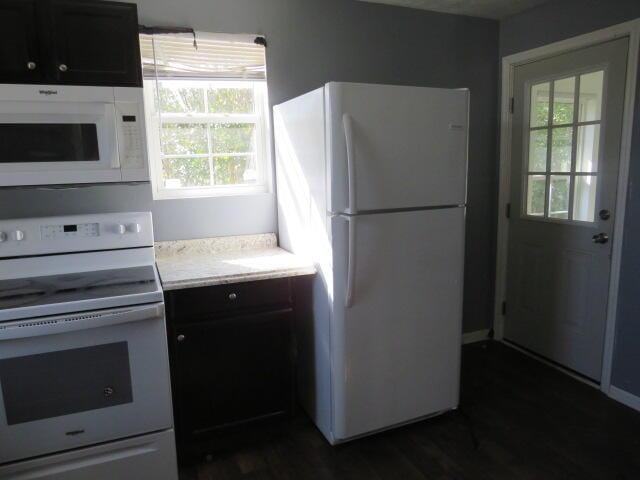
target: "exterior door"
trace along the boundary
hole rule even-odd
[[[334,261],[332,338],[333,372],[334,436],[337,442],[456,407],[458,398],[461,334],[464,239],[464,208],[439,209],[352,216],[336,216],[332,218],[332,233]]]
[[[623,38],[516,67],[514,79],[514,101],[511,176],[507,298],[505,328],[506,339],[596,381],[600,381],[601,375],[610,268],[611,242],[614,225],[628,47],[628,38]]]
[[[333,213],[350,213],[429,206],[462,205],[466,202],[468,91],[447,89],[349,83],[329,83],[326,88],[327,134],[327,147],[329,159],[329,210]]]

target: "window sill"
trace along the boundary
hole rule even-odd
[[[199,199],[223,197],[239,197],[265,195],[270,193],[267,185],[259,185],[255,186],[236,186],[212,188],[172,190],[166,189],[153,191],[153,200],[176,200]]]

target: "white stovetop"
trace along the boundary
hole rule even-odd
[[[164,290],[171,290],[203,286],[234,283],[274,278],[288,277],[314,274],[316,270],[312,263],[277,246],[276,234],[260,234],[202,239],[159,242],[155,243],[156,261]]]

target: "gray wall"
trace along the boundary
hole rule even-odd
[[[618,311],[612,383],[617,386],[640,397],[640,198],[640,190],[636,187],[640,182],[640,88],[638,88],[636,101],[630,175],[630,186],[627,202]],[[500,29],[500,51],[502,56],[529,49],[640,17],[640,0],[556,0],[501,22]]]
[[[149,25],[186,25],[202,31],[265,34],[268,40],[267,61],[270,104],[276,104],[317,87],[330,80],[404,84],[471,89],[471,121],[467,264],[465,304],[465,331],[488,328],[490,318],[494,255],[494,213],[496,182],[496,147],[498,24],[493,21],[378,5],[348,0],[138,0],[140,21]],[[71,191],[34,191],[0,192],[0,218],[98,211],[149,210],[153,212],[157,238],[161,240],[274,231],[276,227],[273,194],[256,197],[153,201],[149,186],[103,186]]]

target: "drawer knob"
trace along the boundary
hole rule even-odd
[[[237,299],[237,294],[235,293],[230,293],[228,297],[232,301]]]
[[[176,339],[177,339],[178,342],[183,342],[185,339],[186,338],[184,334],[179,334]]]

